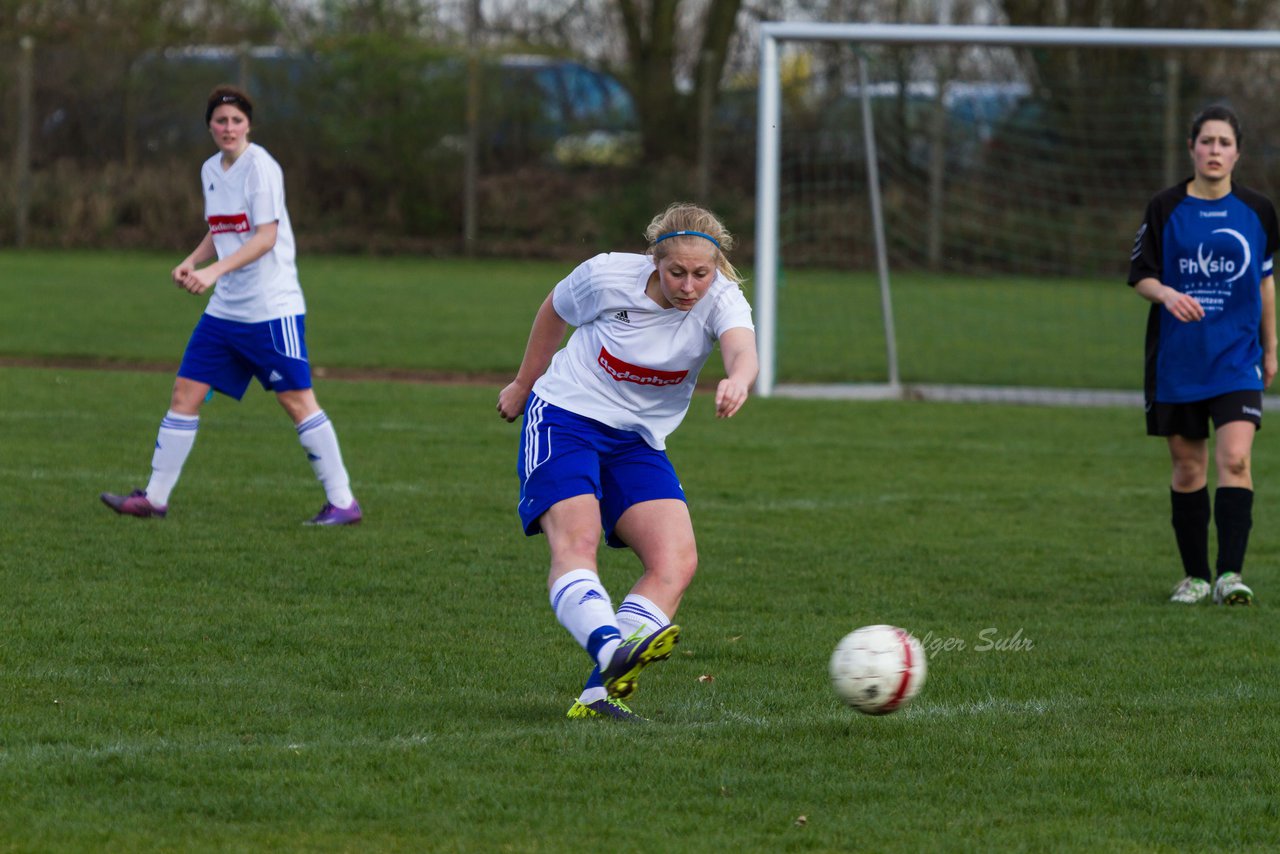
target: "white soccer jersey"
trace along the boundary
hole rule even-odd
[[[688,311],[662,308],[645,294],[646,283],[655,271],[653,259],[645,254],[603,253],[580,265],[553,290],[553,306],[560,317],[576,328],[565,347],[555,355],[547,372],[534,384],[534,392],[549,403],[619,429],[635,431],[652,447],[664,450],[666,437],[677,428],[687,411],[699,373],[719,337],[728,329],[739,327],[753,329],[750,307],[737,284],[718,274],[705,296]]]
[[[305,313],[305,304],[298,278],[295,260],[295,242],[286,205],[282,169],[264,148],[252,142],[230,168],[223,171],[220,152],[204,162],[201,172],[205,201],[205,215],[219,259],[226,258],[242,247],[259,225],[277,221],[277,238],[273,249],[254,262],[220,277],[205,312],[218,318],[249,323],[261,322]]]

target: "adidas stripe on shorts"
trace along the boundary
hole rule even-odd
[[[531,394],[525,410],[517,467],[520,483],[519,515],[526,534],[532,536],[541,532],[539,518],[560,500],[586,494],[594,495],[600,502],[602,525],[608,545],[618,549],[628,546],[613,531],[620,517],[629,507],[642,501],[671,498],[686,501],[685,495],[666,453],[651,447],[634,431],[620,430],[553,405]]]
[[[258,323],[232,321],[203,314],[190,338],[177,376],[207,384],[220,393],[238,400],[242,398],[251,380],[256,377],[265,390],[277,392],[312,388],[312,383],[305,339],[304,315],[289,316]]]

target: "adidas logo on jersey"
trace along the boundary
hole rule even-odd
[[[282,375],[277,371],[273,370],[270,374],[268,380],[270,382],[277,382],[283,379]]]
[[[628,313],[625,309],[616,313],[613,317],[617,320],[630,324],[631,322],[628,316]]]

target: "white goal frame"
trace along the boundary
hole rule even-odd
[[[852,24],[773,22],[761,24],[758,106],[755,273],[755,306],[760,367],[755,389],[759,396],[834,397],[873,399],[932,398],[1038,402],[1063,402],[1060,398],[1073,396],[1072,403],[1125,404],[1142,399],[1139,393],[1101,392],[1071,393],[1046,389],[976,389],[970,394],[956,388],[904,387],[899,376],[886,245],[881,209],[877,159],[864,60],[860,60],[862,106],[870,204],[888,360],[888,383],[871,385],[776,386],[777,275],[779,260],[779,222],[781,110],[779,43],[786,41],[842,41],[854,44],[870,44],[1029,47],[1100,47],[1150,49],[1212,49],[1257,50],[1280,49],[1280,33],[1237,30],[1113,29],[1067,27],[967,26],[901,24]]]

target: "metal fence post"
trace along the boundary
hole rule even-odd
[[[17,83],[18,95],[18,117],[14,161],[15,241],[17,247],[22,248],[27,244],[31,193],[31,139],[33,123],[34,40],[30,35],[21,37],[19,44]]]

